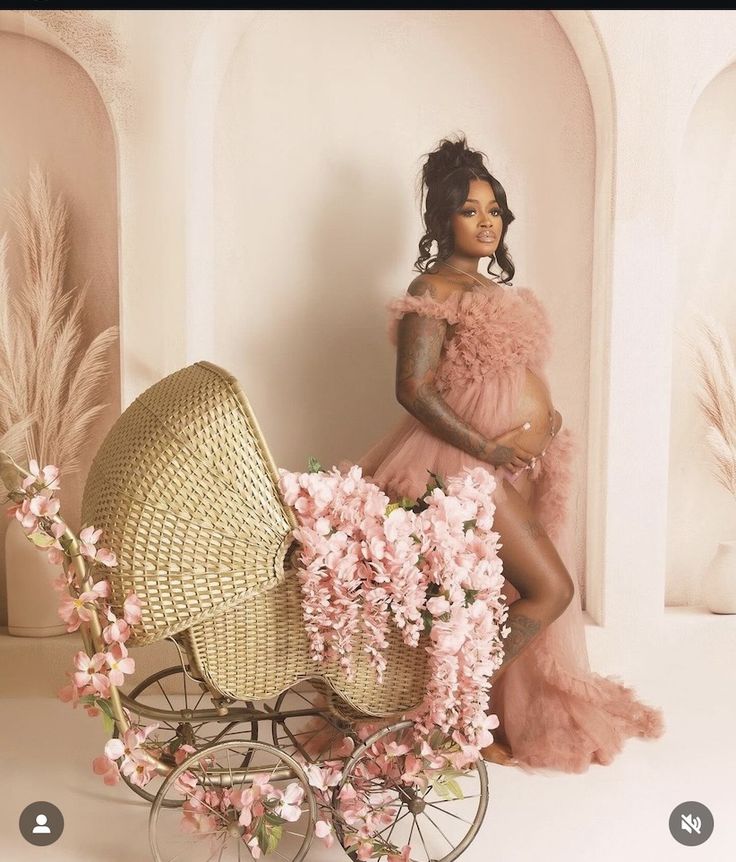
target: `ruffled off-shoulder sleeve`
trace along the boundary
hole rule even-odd
[[[459,302],[463,291],[454,291],[449,296],[442,300],[438,300],[427,293],[420,295],[407,294],[402,297],[391,300],[386,307],[389,313],[388,334],[392,344],[397,345],[398,323],[406,314],[413,313],[429,318],[446,320],[450,324],[456,324],[459,319]]]

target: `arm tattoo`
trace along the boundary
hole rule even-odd
[[[480,460],[494,464],[493,457],[502,462],[512,457],[514,451],[508,447],[500,446],[491,439],[485,437],[461,418],[445,401],[436,388],[435,383],[436,370],[440,359],[447,327],[447,321],[422,317],[413,313],[404,316],[399,325],[396,379],[396,391],[399,402],[435,435]]]

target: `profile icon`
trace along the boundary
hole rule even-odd
[[[19,819],[19,830],[24,839],[31,844],[38,846],[43,846],[52,844],[59,840],[64,830],[64,819],[58,807],[48,801],[36,801],[26,806],[21,813]]]
[[[32,829],[32,834],[51,834],[51,829],[46,825],[48,820],[47,816],[41,813],[36,815],[36,826]]]

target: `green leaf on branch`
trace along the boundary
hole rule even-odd
[[[262,848],[265,855],[274,851],[275,851],[278,846],[283,834],[283,825],[279,824],[265,828],[265,847]]]
[[[433,616],[428,610],[424,609],[421,613],[421,617],[423,621],[425,630],[429,630],[433,624]]]
[[[466,605],[471,605],[475,600],[477,596],[480,591],[476,589],[471,589],[467,588],[464,589],[465,599]]]
[[[438,488],[444,492],[446,489],[443,478],[439,474],[433,473],[430,469],[429,471],[431,479],[427,484],[425,493],[423,496],[429,495],[436,488]]]
[[[276,814],[269,811],[266,811],[263,816],[266,822],[271,826],[281,826],[283,823],[283,819]],[[278,802],[274,799],[273,805],[275,806]]]
[[[400,499],[389,503],[386,508],[385,513],[387,515],[399,508],[409,511],[413,510],[417,504],[417,500],[412,498],[402,497]]]
[[[459,799],[463,799],[464,795],[460,786],[456,780],[444,773],[432,781],[433,789],[445,799],[449,799],[454,798]],[[462,775],[454,770],[449,774],[454,775]]]
[[[110,701],[100,698],[94,698],[95,703],[101,711],[104,727],[106,732],[111,733],[113,732],[115,725],[114,715]]]
[[[432,783],[433,789],[444,799],[450,799],[451,797],[450,793],[445,783],[439,779],[435,779]]]
[[[266,825],[264,817],[261,816],[254,820],[251,826],[252,832],[262,853],[267,852],[266,848],[268,842],[266,830]]]
[[[113,713],[111,704],[108,700],[101,698],[93,696],[96,704],[101,710],[101,711],[107,715],[111,718],[113,718]]]
[[[447,768],[442,771],[443,776],[446,780],[452,778],[457,778],[461,777],[467,773],[456,769],[447,769]]]
[[[25,536],[38,548],[47,548],[52,546],[56,539],[42,532],[36,531]]]
[[[472,529],[474,529],[477,523],[477,519],[471,519],[463,522],[463,531],[467,532]]]
[[[448,789],[454,796],[454,798],[460,799],[464,798],[463,792],[460,786],[457,781],[453,779],[450,779],[445,782]]]
[[[440,729],[434,729],[428,738],[428,743],[432,749],[436,750],[440,748],[440,747],[447,738],[446,734]]]
[[[307,472],[310,473],[323,472],[323,467],[317,459],[310,455],[308,459]]]
[[[103,726],[106,733],[111,734],[113,733],[115,726],[114,719],[102,711],[101,713],[103,722]]]

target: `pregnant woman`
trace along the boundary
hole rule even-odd
[[[424,491],[431,472],[449,476],[479,465],[493,473],[497,481],[494,529],[499,533],[509,613],[504,661],[492,679],[490,711],[497,714],[501,724],[483,755],[486,760],[532,771],[551,769],[582,773],[591,763],[608,764],[630,736],[658,737],[664,730],[661,712],[638,702],[632,689],[590,671],[578,586],[566,567],[573,548],[568,521],[573,436],[553,404],[545,368],[551,352],[551,326],[545,309],[531,288],[509,286],[515,270],[504,241],[513,218],[502,185],[486,170],[482,153],[470,150],[462,137],[457,141],[443,140],[423,165],[422,179],[426,188],[425,227],[415,268],[421,273],[410,285],[406,295],[390,302],[392,340],[397,346],[396,396],[410,415],[358,460],[363,472],[393,497],[416,497]],[[477,272],[479,260],[487,257],[501,269],[500,277],[489,279]],[[437,255],[430,258],[431,243],[437,242]]]

